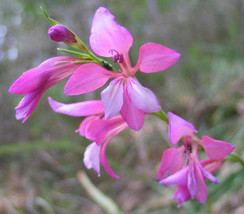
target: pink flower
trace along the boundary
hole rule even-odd
[[[106,155],[106,149],[111,140],[128,126],[124,121],[121,116],[117,116],[106,120],[104,118],[104,110],[101,101],[93,100],[95,101],[88,101],[69,104],[60,103],[55,101],[50,97],[48,98],[51,108],[56,112],[77,117],[84,116],[88,116],[81,122],[79,129],[75,132],[79,132],[81,136],[83,136],[90,140],[94,142],[89,145],[86,149],[83,160],[86,167],[89,169],[93,168],[97,173],[100,177],[100,163],[102,164],[106,172],[113,178],[118,179],[119,177],[111,168],[107,160]]]
[[[26,71],[12,84],[9,90],[10,93],[19,94],[25,94],[25,96],[15,108],[16,112],[16,119],[18,120],[23,119],[23,123],[26,121],[37,105],[42,95],[46,90],[59,82],[65,78],[73,73],[75,69],[76,69],[81,65],[73,63],[74,61],[81,60],[73,57],[61,56],[59,57],[54,57],[47,60],[42,63],[37,67]]]
[[[133,37],[127,29],[121,26],[115,21],[115,17],[104,7],[99,7],[96,12],[93,19],[90,38],[90,44],[93,51],[97,54],[104,57],[112,57],[114,62],[119,64],[120,72],[112,72],[104,68],[97,64],[91,63],[81,66],[68,81],[65,87],[65,93],[69,95],[77,95],[93,91],[103,86],[109,79],[114,78],[110,83],[108,87],[103,90],[101,94],[103,104],[105,112],[105,119],[111,118],[120,112],[122,117],[133,130],[140,130],[143,126],[145,114],[159,111],[161,107],[158,102],[156,97],[152,91],[142,86],[135,77],[136,72],[139,70],[145,73],[151,73],[164,70],[176,63],[180,56],[180,54],[173,50],[159,44],[153,43],[147,43],[142,46],[139,51],[139,58],[134,68],[131,64],[129,57],[129,51],[133,43]]]
[[[160,180],[160,184],[169,185],[176,185],[177,189],[173,198],[178,201],[178,207],[191,198],[195,198],[201,203],[205,203],[207,199],[207,187],[204,180],[206,178],[218,185],[218,180],[211,174],[221,166],[224,158],[234,150],[235,146],[222,141],[215,140],[207,136],[203,136],[201,140],[194,136],[194,133],[198,132],[193,125],[173,113],[169,112],[168,114],[169,120],[169,138],[172,144],[176,144],[182,137],[184,140],[184,146],[177,148],[171,148],[164,151],[161,161],[161,163],[157,178]],[[198,156],[198,151],[199,145],[203,147],[209,159],[199,161]],[[184,152],[186,157],[184,162]]]
[[[199,139],[193,135],[198,132],[192,124],[178,116],[170,112],[168,113],[169,123],[169,136],[170,142],[174,145],[178,143],[181,138],[184,138],[184,144],[192,144],[194,143],[198,145],[203,147],[208,157],[213,160],[222,160],[234,150],[235,146],[226,142],[213,139],[207,136],[203,136],[202,139]]]

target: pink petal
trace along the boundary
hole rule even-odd
[[[108,71],[99,65],[97,64],[92,63],[88,63],[79,67],[69,79],[65,86],[64,90],[65,94],[70,95],[77,95],[87,93],[95,90],[101,87],[112,77],[113,77],[113,73]]]
[[[202,173],[205,177],[211,181],[216,184],[219,184],[219,182],[215,176],[214,176],[209,172],[202,167],[201,163],[198,163],[198,167],[201,169]]]
[[[174,195],[173,199],[178,201],[178,203],[177,207],[179,208],[185,201],[189,200],[190,196],[190,194],[187,188],[187,186],[178,186],[178,187]]]
[[[38,103],[41,97],[44,92],[43,90],[36,90],[36,91],[29,93],[19,102],[18,107],[17,105],[15,109],[16,111],[16,119],[18,120],[23,119],[22,123],[23,123],[28,119],[30,115],[34,110]]]
[[[124,54],[128,53],[133,43],[133,39],[132,36],[129,31],[125,28],[121,26],[115,21],[115,17],[110,13],[110,11],[103,7],[99,7],[96,12],[93,19],[90,38],[90,44],[93,51],[97,54],[101,56],[107,57],[111,57],[112,56],[111,51],[116,51],[120,54]]]
[[[9,90],[10,93],[21,94],[26,94],[33,91],[45,86],[50,78],[55,75],[59,75],[63,73],[64,73],[68,74],[66,76],[71,74],[74,70],[75,69],[79,67],[80,65],[72,63],[70,63],[77,60],[77,58],[71,57],[67,57],[61,56],[63,57],[54,57],[49,59],[45,61],[37,67],[29,70],[23,73],[11,86]]]
[[[190,193],[192,197],[193,199],[197,193],[198,189],[196,188],[198,188],[196,178],[195,165],[193,161],[191,160],[190,160],[188,168],[189,168],[187,178],[187,186]]]
[[[116,116],[118,117],[114,117],[108,120],[100,119],[94,120],[90,123],[88,128],[86,130],[86,138],[88,138],[90,140],[94,141],[100,146],[105,140],[114,130],[115,128],[124,123],[124,121],[121,116]]]
[[[164,151],[162,157],[159,171],[157,177],[159,180],[163,179],[173,174],[181,168],[183,164],[184,158],[183,160],[184,147],[182,146],[178,148],[170,148]]]
[[[235,148],[235,146],[226,142],[213,139],[207,136],[203,136],[202,139],[201,145],[203,146],[205,151],[210,159],[217,160],[223,159],[232,152]]]
[[[193,198],[195,198],[201,203],[205,203],[207,200],[207,187],[205,182],[200,168],[195,164],[194,165],[194,172],[196,181],[197,189],[197,190],[194,195],[191,194]],[[188,185],[189,192],[191,192],[189,188],[189,187]]]
[[[160,106],[156,97],[152,91],[147,88],[143,87],[136,79],[132,78],[128,78],[125,86],[132,104],[137,108],[147,113],[157,112],[161,110],[161,106]]]
[[[147,43],[143,45],[142,45],[139,51],[139,57],[136,68],[137,66],[142,72],[147,73],[162,71],[170,67],[177,62],[180,56],[181,55],[177,52],[162,45],[155,43]]]
[[[100,175],[100,162],[99,158],[100,150],[100,146],[96,146],[98,145],[94,142],[87,147],[84,153],[84,156],[83,161],[87,169],[91,169],[92,167],[97,173],[99,177]]]
[[[205,170],[210,171],[208,172],[212,173],[216,171],[222,166],[223,162],[223,160],[215,160],[207,159],[209,160],[204,160],[200,161],[201,165],[203,166]]]
[[[123,105],[121,110],[120,113],[123,118],[126,122],[130,128],[136,131],[138,131],[143,127],[145,114],[144,111],[141,110],[137,108],[132,104],[130,99],[126,90],[125,89],[124,94]]]
[[[86,118],[81,122],[81,123],[79,127],[76,131],[77,133],[78,131],[80,135],[86,137],[87,130],[89,127],[91,122],[100,118],[97,116],[90,116]]]
[[[170,112],[168,112],[169,123],[169,127],[168,129],[170,142],[174,145],[178,143],[178,142],[182,137],[191,136],[194,134],[192,133],[196,133],[198,132],[192,124],[178,116]]]
[[[113,136],[109,138],[104,144],[101,149],[100,154],[100,161],[104,168],[107,173],[113,178],[118,179],[120,178],[112,169],[109,164],[107,160],[106,153],[106,148],[108,144],[112,139],[115,136]]]
[[[187,179],[188,167],[186,167],[169,176],[161,180],[159,183],[165,185],[176,185],[185,186],[187,182]]]
[[[77,117],[93,115],[96,114],[100,114],[104,112],[103,106],[101,102],[101,101],[96,100],[80,102],[76,103],[68,104],[61,103],[54,100],[50,97],[49,96],[48,100],[51,107],[54,111],[60,113],[68,115]]]
[[[102,91],[101,95],[102,101],[105,111],[105,119],[107,119],[111,118],[117,114],[121,110],[123,103],[123,79],[121,78],[117,78],[110,82],[109,86]]]

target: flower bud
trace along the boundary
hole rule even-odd
[[[52,26],[48,31],[48,35],[49,35],[51,39],[57,42],[63,42],[67,44],[72,44],[77,42],[75,38],[75,35],[67,28],[64,25],[59,24]]]

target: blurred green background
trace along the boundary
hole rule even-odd
[[[138,73],[137,77],[143,85],[150,88],[154,91],[165,111],[171,111],[194,123],[201,135],[209,135],[214,138],[232,143],[237,147],[234,153],[244,157],[244,29],[244,0],[189,0],[185,1],[169,0],[78,0],[0,0],[0,145],[0,213],[29,213],[33,214],[40,213],[54,214],[105,213],[104,208],[89,195],[77,179],[77,172],[81,170],[86,172],[93,183],[116,203],[123,213],[173,213],[185,214],[189,213],[240,214],[244,213],[244,170],[241,164],[228,161],[224,164],[216,175],[222,184],[216,186],[208,181],[209,199],[205,205],[200,205],[195,201],[188,202],[178,209],[172,199],[175,188],[160,186],[155,179],[163,150],[170,146],[167,136],[167,126],[157,118],[148,116],[143,129],[137,133],[127,129],[113,140],[108,149],[107,154],[112,167],[120,176],[121,180],[112,180],[102,169],[102,177],[98,178],[94,171],[86,171],[82,161],[84,149],[89,143],[73,131],[78,128],[81,118],[74,118],[53,113],[47,102],[47,95],[61,102],[74,102],[90,99],[99,98],[99,91],[85,95],[72,97],[63,96],[63,88],[65,81],[50,89],[42,98],[37,108],[25,124],[15,120],[14,108],[23,96],[9,94],[8,89],[12,82],[26,70],[36,66],[46,59],[61,54],[57,52],[57,47],[67,47],[50,40],[47,34],[49,24],[41,13],[40,6],[44,7],[51,17],[66,25],[79,35],[87,45],[94,11],[100,6],[105,6],[115,15],[119,23],[129,29],[134,38],[134,44],[130,54],[134,65],[137,59],[139,47],[146,42],[157,42],[180,52],[182,56],[177,64],[163,72],[148,74]]]

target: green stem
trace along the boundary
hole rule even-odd
[[[88,49],[86,53],[93,59],[98,62],[98,64],[102,66],[103,67],[104,67],[109,70],[116,71],[116,69],[108,62],[98,57],[90,51]]]
[[[163,112],[165,111],[161,109],[159,112],[152,113],[152,115],[156,116],[157,117],[162,120],[168,124],[169,122],[168,117],[166,113],[167,112]]]
[[[228,155],[225,159],[225,160],[229,160],[233,162],[239,162],[244,168],[244,162],[241,157],[236,154],[232,154]]]
[[[79,171],[77,174],[77,178],[86,191],[95,202],[109,214],[122,214],[122,213],[117,205],[112,199],[107,196],[96,187],[90,180],[84,171]]]

